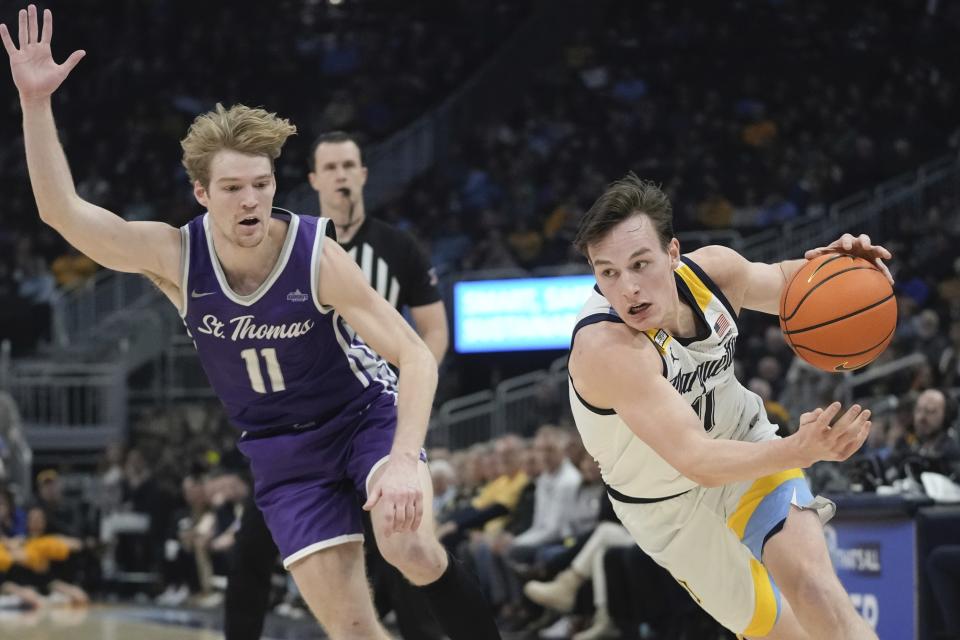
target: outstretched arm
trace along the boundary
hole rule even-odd
[[[83,200],[77,194],[66,157],[58,139],[51,106],[51,96],[86,53],[77,50],[61,65],[53,60],[51,48],[53,22],[50,10],[44,10],[41,32],[35,5],[19,12],[19,49],[14,43],[6,26],[0,23],[0,38],[9,57],[12,75],[20,95],[28,170],[40,218],[61,233],[69,243],[103,266],[120,271],[148,273],[177,284],[179,280],[180,239],[178,231],[166,224],[154,222],[128,222],[108,211]]]
[[[820,460],[843,461],[861,447],[869,431],[869,413],[855,404],[841,416],[839,402],[825,409],[803,414],[798,431],[787,438],[756,442],[715,439],[708,436],[693,410],[660,373],[660,359],[651,343],[643,336],[633,334],[625,325],[598,323],[578,331],[571,353],[570,372],[578,392],[592,404],[603,407],[611,407],[632,431],[677,471],[702,486],[716,486],[760,477],[795,467],[805,468]]]
[[[882,246],[871,244],[870,237],[864,234],[857,236],[845,234],[840,238],[827,246],[806,251],[805,259],[787,260],[771,264],[750,261],[734,250],[723,246],[715,245],[704,247],[690,254],[691,258],[699,264],[722,289],[737,311],[745,308],[776,315],[779,311],[779,303],[783,289],[800,269],[810,260],[826,253],[841,253],[861,257],[876,265],[892,284],[893,280],[883,260],[892,258],[890,252]]]

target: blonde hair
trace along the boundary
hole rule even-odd
[[[211,160],[217,152],[226,149],[246,154],[267,156],[272,164],[281,154],[281,149],[288,137],[296,133],[296,127],[287,120],[260,108],[252,108],[242,105],[235,105],[226,109],[218,102],[214,110],[200,115],[193,121],[186,135],[181,141],[183,152],[182,162],[192,183],[198,181],[205,187],[209,186]]]

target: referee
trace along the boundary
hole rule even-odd
[[[448,332],[445,308],[437,286],[437,278],[428,258],[412,236],[381,221],[366,216],[363,194],[368,172],[362,161],[359,147],[351,136],[342,132],[329,132],[318,137],[311,148],[309,182],[319,196],[320,214],[334,222],[338,242],[358,264],[372,287],[399,310],[408,308],[416,330],[439,363],[448,348]],[[236,537],[225,601],[225,640],[259,640],[268,608],[272,571],[279,553],[261,515],[251,499],[247,502]],[[383,560],[374,541],[368,513],[364,511],[366,560],[378,613],[382,616],[391,610],[395,611],[400,632],[405,640],[439,640],[444,637],[421,595],[390,565]]]

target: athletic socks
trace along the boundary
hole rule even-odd
[[[425,595],[433,614],[446,634],[453,640],[500,640],[501,636],[496,626],[491,609],[476,580],[453,555],[448,552],[448,566],[442,575],[434,582],[417,588]]]

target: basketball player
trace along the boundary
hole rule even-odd
[[[50,97],[85,54],[77,50],[60,66],[53,61],[50,46],[53,16],[45,10],[41,31],[35,5],[19,12],[19,49],[4,24],[0,33],[20,96],[28,168],[40,216],[78,249],[108,268],[147,275],[178,308],[198,350],[202,364],[230,419],[242,432],[238,446],[251,463],[257,501],[282,556],[311,609],[332,638],[389,638],[375,617],[364,571],[360,507],[371,511],[377,544],[384,557],[423,592],[450,638],[499,638],[479,587],[437,541],[432,526],[430,477],[423,459],[422,445],[437,376],[435,358],[400,315],[366,283],[360,270],[332,238],[335,232],[327,219],[302,216],[271,208],[276,188],[273,164],[294,127],[274,114],[240,105],[199,115],[181,143],[194,194],[207,211],[179,229],[157,222],[128,222],[78,197],[54,123]],[[400,367],[399,387],[395,376],[378,353]]]
[[[351,258],[359,264],[367,282],[397,310],[408,307],[418,332],[438,363],[442,361],[448,345],[448,333],[445,309],[429,259],[411,236],[379,220],[366,217],[363,190],[367,177],[367,168],[362,161],[360,149],[352,137],[342,132],[330,132],[318,137],[311,149],[309,181],[318,194],[321,215],[335,225],[337,240]],[[225,640],[255,640],[260,638],[269,603],[270,579],[277,552],[262,516],[251,500],[246,506],[235,543],[236,561],[231,564],[225,603]],[[408,640],[439,640],[443,637],[422,596],[391,566],[383,561],[375,545],[365,545],[368,573],[374,586],[374,601],[380,614],[394,609],[401,636]],[[364,516],[364,529],[369,534],[369,518]]]
[[[776,314],[781,289],[805,261],[795,260],[772,264],[752,263],[728,247],[708,246],[683,256],[673,232],[671,204],[660,188],[631,174],[609,186],[583,218],[575,242],[593,267],[598,286],[578,316],[569,363],[571,405],[584,444],[600,465],[615,512],[641,548],[675,577],[699,605],[730,630],[745,637],[862,639],[877,638],[856,612],[831,566],[821,526],[836,511],[832,502],[812,495],[800,469],[820,460],[844,460],[859,448],[869,431],[869,412],[855,405],[842,414],[839,403],[802,415],[797,433],[781,440],[764,412],[762,401],[735,378],[733,359],[741,308]],[[809,252],[809,256],[828,250],[857,254],[873,261],[891,254],[865,237],[845,236],[830,246]]]

